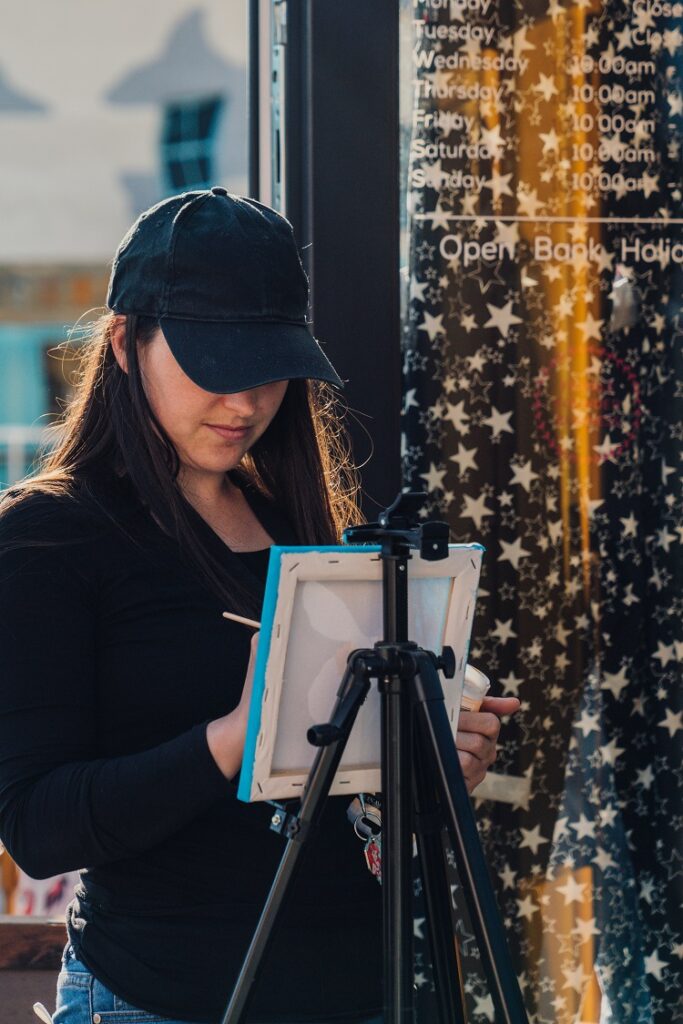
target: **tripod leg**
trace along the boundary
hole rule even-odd
[[[352,652],[339,691],[333,715],[340,738],[319,749],[308,777],[300,810],[297,817],[300,833],[289,838],[272,885],[221,1024],[240,1024],[246,1012],[262,962],[271,943],[278,919],[300,863],[306,840],[321,816],[326,798],[343,754],[350,730],[369,689],[369,676],[362,656],[365,652]]]
[[[412,808],[411,792],[412,772],[412,748],[410,702],[410,691],[395,677],[386,677],[379,686],[382,697],[382,791],[383,865],[382,869],[384,958],[384,1017],[386,1024],[413,1024],[413,998],[414,994],[412,894]]]
[[[416,720],[425,742],[425,755],[433,766],[443,810],[453,846],[460,878],[496,1012],[496,1019],[507,1024],[528,1024],[528,1019],[507,944],[484,854],[480,843],[476,822],[463,777],[437,671],[428,653],[420,651],[414,655],[419,669],[415,677]]]
[[[443,821],[435,795],[434,779],[422,747],[420,731],[415,729],[414,770],[415,827],[421,876],[423,884],[425,908],[440,1024],[464,1024],[465,1019],[451,910],[451,900],[446,868],[443,841]]]

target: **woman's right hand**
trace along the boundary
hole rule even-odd
[[[241,697],[236,708],[221,718],[211,721],[207,727],[207,741],[212,755],[222,773],[226,778],[231,779],[238,773],[242,762],[249,706],[253,687],[253,677],[258,644],[259,632],[255,631],[251,639],[250,656]]]

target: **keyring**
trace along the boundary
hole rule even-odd
[[[361,835],[358,830],[358,822],[365,818],[371,822],[375,822],[378,832],[381,832],[381,817],[371,811],[365,811],[359,815],[358,815],[353,825],[354,831],[357,836],[360,840],[365,842],[370,836],[375,834],[370,832],[368,835]]]

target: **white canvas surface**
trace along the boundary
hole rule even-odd
[[[250,722],[253,731],[258,721],[258,738],[254,749],[249,799],[286,799],[300,794],[317,751],[305,736],[311,725],[329,721],[350,651],[372,646],[382,637],[382,597],[381,560],[376,553],[345,552],[340,555],[308,550],[280,554],[280,574],[269,651],[260,687],[256,679]],[[451,680],[440,675],[452,727],[456,726],[475,604],[482,550],[478,545],[451,545],[448,559],[430,563],[415,556],[409,562],[409,638],[440,655],[443,645],[450,645],[456,653],[456,675]],[[358,715],[331,792],[379,791],[380,787],[380,695],[375,681]]]

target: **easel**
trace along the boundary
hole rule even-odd
[[[298,815],[283,813],[276,827],[289,840],[221,1024],[239,1024],[242,1020],[308,836],[317,825],[354,721],[374,678],[378,681],[382,706],[382,799],[384,982],[384,1024],[413,1024],[412,835],[416,834],[436,988],[440,1024],[464,1024],[465,1018],[446,870],[444,831],[448,832],[498,1021],[507,1024],[529,1024],[507,945],[445,707],[438,668],[449,678],[456,671],[452,649],[446,647],[439,657],[408,640],[408,561],[414,548],[427,560],[444,559],[448,553],[448,525],[437,521],[418,523],[414,517],[425,495],[403,492],[379,517],[378,522],[346,530],[347,542],[380,544],[383,567],[383,639],[371,648],[351,652],[330,722],[310,728],[307,739],[319,749],[310,771]]]

